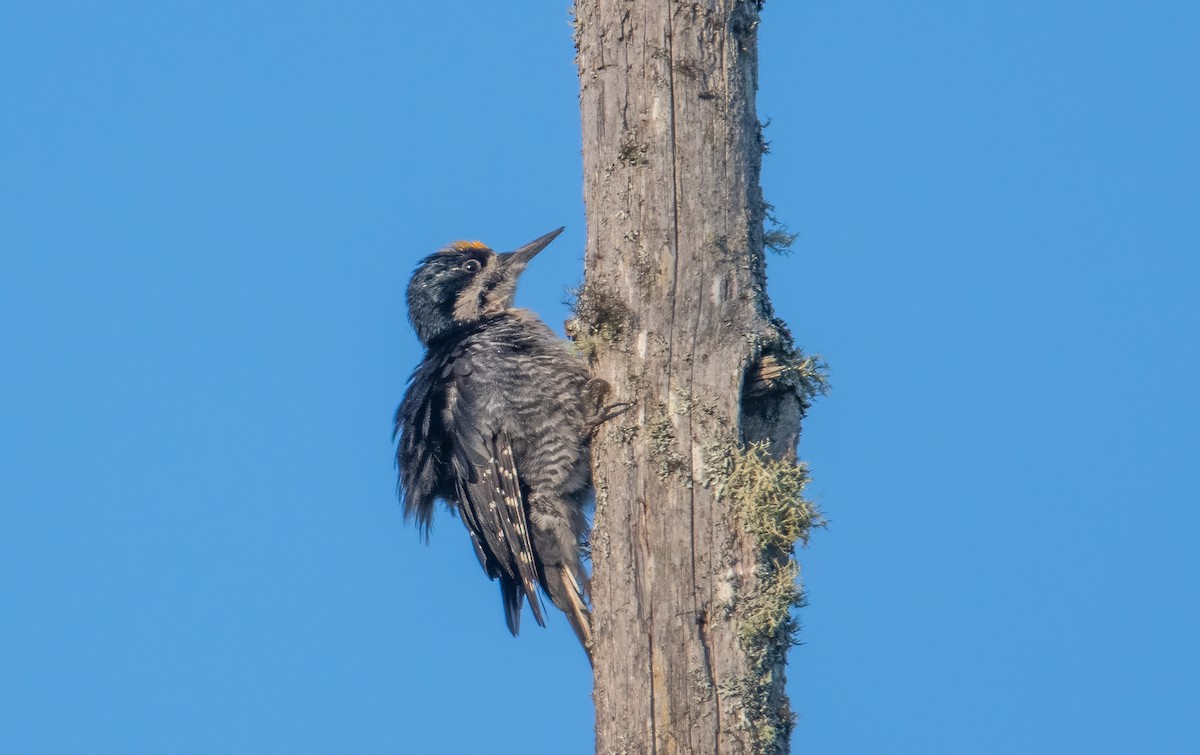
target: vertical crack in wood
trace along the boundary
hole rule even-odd
[[[720,753],[721,731],[721,718],[720,714],[721,696],[720,686],[717,682],[717,662],[715,658],[717,651],[708,627],[709,615],[707,611],[696,617],[703,655],[704,671],[707,676],[707,681],[711,686],[716,711],[715,722],[716,737],[715,735],[716,753]]]
[[[674,373],[674,349],[676,316],[679,303],[677,296],[680,258],[681,254],[679,239],[679,198],[680,194],[677,137],[676,132],[673,16],[668,2],[665,47],[665,58],[667,69],[669,128],[668,144],[670,152],[671,178],[672,242],[672,275],[670,287],[671,317],[668,325],[667,364],[667,376],[666,395],[670,397]]]
[[[649,630],[646,634],[647,644],[647,654],[649,666],[650,694],[649,718],[650,730],[649,745],[651,755],[657,752],[656,692],[658,684],[658,678],[656,674],[653,632]]]

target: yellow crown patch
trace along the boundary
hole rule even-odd
[[[453,251],[483,251],[490,250],[488,246],[480,241],[467,241],[463,240],[454,242],[450,245],[449,249]]]

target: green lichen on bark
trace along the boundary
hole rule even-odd
[[[763,238],[764,247],[767,251],[781,255],[787,255],[791,253],[793,245],[799,239],[799,234],[792,232],[788,226],[780,221],[775,214],[775,207],[769,203],[763,202],[764,225]],[[767,144],[764,140],[763,145]]]
[[[824,523],[815,505],[803,495],[810,478],[806,467],[787,458],[777,460],[764,442],[741,447],[714,444],[712,453],[706,453],[706,465],[718,486],[717,493],[741,527],[752,539],[755,546],[754,579],[737,590],[733,609],[740,644],[748,661],[747,674],[728,690],[752,736],[756,753],[782,752],[794,725],[794,717],[781,692],[787,650],[794,645],[798,624],[791,610],[803,605],[803,595],[797,584],[800,568],[793,555],[796,543],[806,543],[812,528]]]
[[[685,457],[679,452],[677,440],[672,422],[665,406],[659,406],[646,424],[650,460],[656,464],[659,478],[664,480],[671,477],[679,477],[686,485],[690,485]]]
[[[824,523],[814,504],[803,496],[809,480],[807,465],[786,460],[776,459],[770,455],[765,444],[756,442],[734,457],[729,476],[724,483],[721,495],[729,500],[732,509],[742,526],[756,538],[761,549],[765,551],[779,550],[790,554],[796,542],[807,544],[810,530]]]
[[[736,612],[739,641],[749,660],[750,670],[731,690],[741,713],[744,725],[750,730],[756,753],[774,753],[782,750],[795,724],[795,717],[784,698],[774,693],[777,685],[782,686],[786,651],[794,645],[798,624],[791,610],[803,605],[803,596],[796,583],[800,568],[794,559],[786,559],[780,564],[760,570],[757,587],[751,594],[743,596]]]
[[[634,322],[634,314],[621,298],[607,288],[597,284],[589,284],[568,289],[565,303],[572,308],[573,315],[566,325],[566,331],[582,354],[592,363],[604,349],[616,347]]]
[[[648,164],[647,156],[649,149],[648,145],[638,142],[634,136],[630,136],[620,144],[618,157],[620,162],[630,167],[636,167],[643,166]]]

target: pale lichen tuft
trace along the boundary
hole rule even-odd
[[[771,456],[765,443],[754,443],[733,457],[728,476],[718,494],[729,500],[733,512],[744,528],[756,537],[761,549],[790,552],[796,542],[807,544],[810,529],[823,524],[823,519],[813,503],[803,496],[809,477],[807,466],[801,463],[777,459]]]

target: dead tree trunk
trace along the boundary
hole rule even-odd
[[[598,753],[786,753],[793,719],[784,690],[784,661],[795,628],[789,609],[800,601],[792,545],[805,536],[815,514],[802,495],[805,473],[794,461],[799,427],[810,394],[821,387],[819,372],[793,348],[787,329],[774,318],[764,288],[764,212],[759,179],[764,142],[756,112],[758,2],[739,0],[575,0],[587,217],[586,276],[569,329],[617,400],[633,407],[600,429],[593,450],[598,512],[593,536],[596,732]]]

